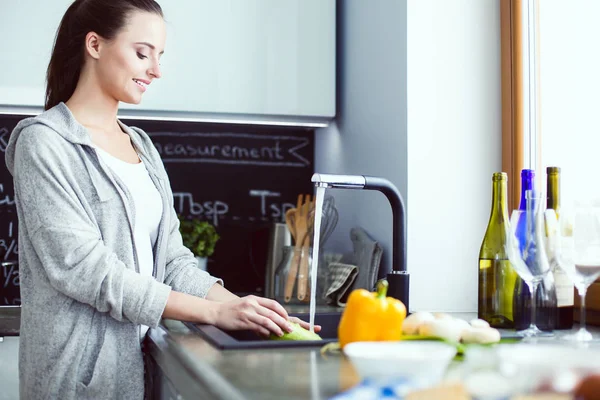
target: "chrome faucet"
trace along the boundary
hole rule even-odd
[[[311,180],[316,187],[322,187],[334,189],[350,189],[373,190],[382,192],[387,198],[390,203],[392,210],[393,235],[392,264],[392,269],[387,275],[388,285],[388,295],[402,301],[406,307],[407,311],[409,310],[409,274],[406,267],[406,232],[405,207],[401,194],[394,184],[388,180],[383,178],[359,175],[349,175],[327,174],[314,173]]]

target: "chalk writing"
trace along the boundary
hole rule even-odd
[[[279,142],[275,142],[273,146],[268,146],[248,148],[235,145],[219,145],[193,146],[189,145],[168,143],[163,146],[159,144],[160,148],[160,153],[168,157],[176,156],[203,157],[218,157],[236,159],[254,159],[283,160],[284,158],[281,154],[281,150]]]
[[[2,280],[3,288],[6,289],[10,286],[20,286],[19,276],[18,271],[18,265],[15,263],[2,263],[1,270],[2,268]]]
[[[310,143],[308,138],[288,136],[269,136],[253,134],[235,133],[188,133],[156,132],[151,135],[157,149],[165,163],[209,163],[271,166],[304,167],[310,166],[310,161],[301,154],[302,150],[306,151]],[[176,143],[175,139],[181,137],[185,138],[185,143]]]
[[[287,210],[294,207],[294,205],[290,203],[269,202],[268,198],[278,198],[282,195],[278,192],[272,192],[268,190],[250,190],[249,193],[250,197],[259,197],[261,202],[260,208],[262,217],[261,220],[266,220],[267,215],[268,216],[285,223],[285,214]]]
[[[238,216],[229,216],[230,206],[226,202],[218,200],[199,202],[195,200],[192,193],[186,192],[173,192],[174,202],[174,206],[178,214],[196,217],[206,217],[214,226],[218,227],[220,222],[224,219],[229,218],[235,221],[242,219]],[[269,200],[271,198],[279,198],[282,194],[266,190],[253,190],[248,191],[251,198],[259,198],[260,202],[257,206],[260,211],[256,213],[258,216],[249,216],[245,218],[249,221],[255,221],[259,219],[263,221],[274,220],[285,222],[285,215],[286,211],[295,206],[291,203],[287,202],[280,202]]]
[[[8,141],[9,135],[10,135],[9,130],[4,127],[0,128],[0,151],[5,152],[8,145]]]
[[[13,260],[18,259],[18,247],[17,238],[13,236],[13,223],[11,220],[8,225],[8,237],[0,239],[0,252],[2,255],[2,260]]]
[[[21,305],[20,292],[20,282],[18,266],[17,262],[2,262],[0,265],[0,306],[17,306]]]
[[[213,226],[218,226],[220,218],[227,214],[229,207],[227,203],[218,200],[212,201],[207,201],[200,203],[195,202],[192,193],[186,192],[178,192],[173,193],[174,201],[174,207],[179,214],[197,216],[204,216],[212,220]]]
[[[0,184],[0,207],[3,206],[10,206],[10,207],[14,206],[15,202],[13,198],[11,198],[8,194],[4,195],[4,184]]]

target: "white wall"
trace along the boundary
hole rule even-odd
[[[12,1],[8,0],[0,0],[0,105],[43,106],[45,98],[45,76],[53,45],[56,31],[63,15],[73,0],[52,0],[52,3],[27,0]]]
[[[333,124],[316,132],[315,147],[315,171],[323,173],[358,174],[386,177],[396,185],[405,198],[407,184],[406,151],[406,1],[388,0],[369,1],[359,0],[343,0],[337,2],[337,63],[338,67],[337,86],[337,118]],[[381,193],[355,190],[336,190],[334,194],[340,213],[338,227],[328,246],[349,250],[352,246],[347,234],[352,226],[361,226],[385,247],[382,264],[391,268],[392,214],[388,201]]]
[[[408,151],[409,241],[408,264],[412,275],[411,302],[414,310],[463,311],[477,311],[477,257],[491,207],[491,174],[501,169],[500,9],[499,0],[409,0],[408,5]]]
[[[501,169],[501,109],[499,0],[422,0],[365,2],[361,0],[345,0],[338,2],[338,109],[335,124],[316,133],[316,171],[321,172],[379,175],[388,178],[397,185],[406,200],[408,213],[408,269],[411,275],[410,310],[472,312],[477,310],[477,260],[491,205],[491,175]],[[336,201],[342,204],[341,225],[329,244],[348,245],[347,232],[354,225],[361,225],[384,246],[384,264],[391,265],[391,215],[386,201],[378,192],[336,191]]]

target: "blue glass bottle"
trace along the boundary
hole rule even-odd
[[[539,286],[536,293],[536,324],[539,329],[547,331],[554,330],[556,326],[557,304],[556,288],[552,272],[549,272]],[[530,292],[528,286],[520,277],[515,284],[515,291],[513,299],[513,310],[515,326],[516,330],[526,329],[530,325],[531,315],[531,309]],[[519,207],[520,210],[527,210],[527,205],[526,194],[528,190],[535,191],[535,171],[530,169],[523,169],[521,173],[521,195]],[[516,232],[521,246],[524,246],[526,242],[526,219],[521,219],[517,227]],[[536,209],[537,204],[533,204],[531,209]]]

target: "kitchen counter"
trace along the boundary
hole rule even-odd
[[[0,337],[7,336],[18,336],[20,329],[20,319],[21,311],[20,307],[0,307]]]
[[[328,353],[322,357],[318,348],[296,348],[241,350],[228,350],[222,351],[214,347],[200,336],[188,329],[186,325],[178,321],[164,320],[160,327],[150,331],[151,352],[166,377],[167,384],[185,399],[196,399],[200,398],[240,400],[311,399],[327,399],[355,385],[360,381],[349,361],[340,353]],[[447,376],[448,380],[460,380],[463,373],[461,362],[454,362],[449,369]],[[467,320],[476,318],[476,313],[452,313],[453,316]],[[600,327],[589,326],[588,329],[596,335],[600,333]],[[565,331],[557,331],[561,336]]]
[[[188,329],[186,325],[178,321],[164,320],[159,328],[150,330],[150,346],[152,355],[172,385],[184,399],[200,398],[223,399],[244,399],[279,400],[283,398],[290,399],[325,399],[355,385],[359,380],[348,361],[340,354],[321,356],[320,347],[300,348],[279,348],[247,350],[220,350],[214,347],[202,337]],[[300,308],[287,311],[304,312]]]
[[[150,332],[152,355],[178,392],[185,399],[209,398],[214,399],[244,399],[279,400],[283,398],[290,399],[315,399],[328,398],[358,383],[358,378],[349,364],[343,356],[334,354],[326,357],[320,356],[319,347],[311,348],[260,349],[254,350],[218,350],[199,336],[191,332],[180,322],[166,320],[163,326]]]
[[[298,399],[326,399],[357,384],[360,380],[349,361],[340,353],[329,353],[322,357],[319,347],[245,350],[228,350],[222,351],[214,347],[203,338],[188,329],[186,325],[178,321],[164,320],[160,328],[150,331],[151,351],[155,359],[172,385],[184,399],[198,398],[263,400]],[[476,318],[476,313],[452,314],[465,319]]]
[[[151,354],[161,372],[156,380],[156,391],[161,393],[160,398],[249,400],[300,399],[327,399],[340,392],[350,388],[360,381],[349,361],[341,353],[329,353],[324,356],[320,355],[320,348],[283,348],[236,350],[219,350],[179,321],[163,320],[159,328],[150,330],[148,343]],[[0,337],[19,335],[20,308],[0,308]],[[475,313],[451,314],[467,320],[476,317]],[[600,327],[589,326],[594,335],[600,335]],[[454,372],[460,371],[460,363],[454,363]],[[292,312],[303,312],[301,309]]]

